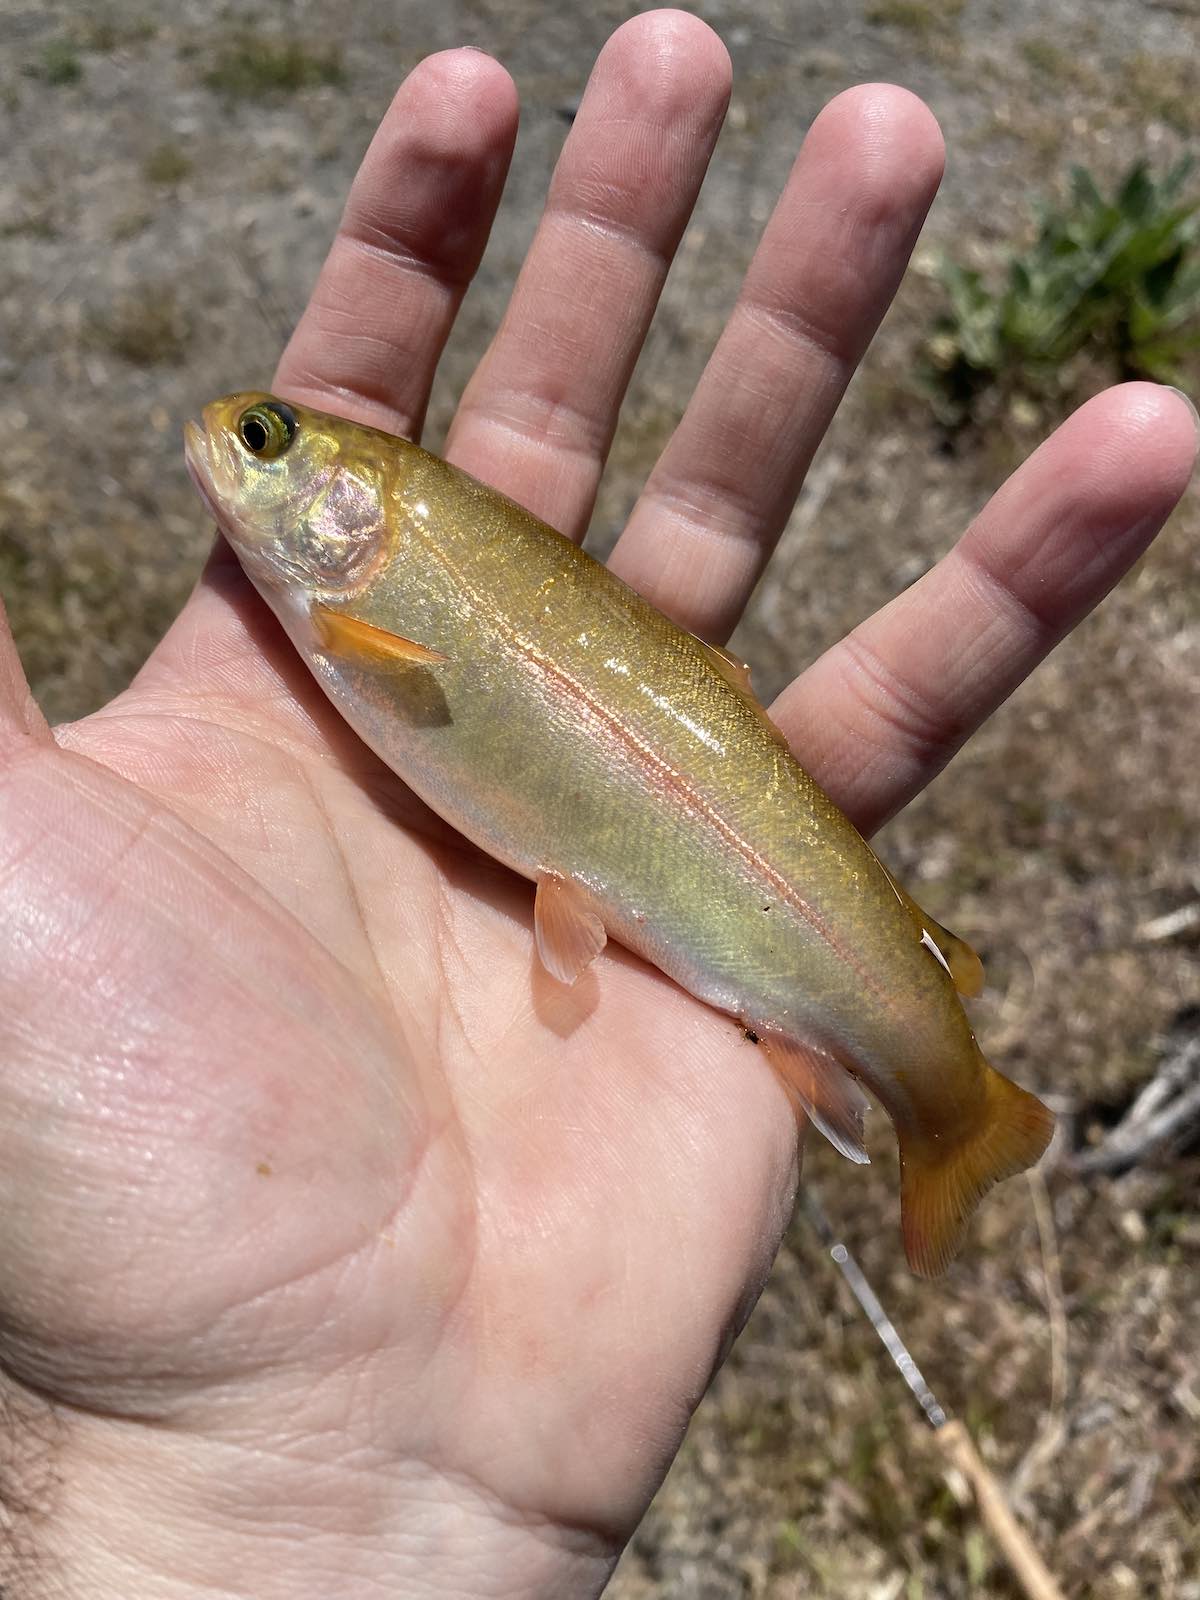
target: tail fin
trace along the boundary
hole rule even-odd
[[[986,1108],[975,1132],[943,1150],[931,1149],[928,1142],[900,1136],[902,1229],[907,1260],[913,1272],[922,1277],[935,1277],[945,1270],[962,1244],[968,1222],[984,1194],[997,1182],[1033,1166],[1048,1145],[1053,1132],[1054,1116],[1040,1100],[982,1062],[987,1092]]]

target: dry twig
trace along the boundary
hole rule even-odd
[[[1200,901],[1195,901],[1144,923],[1137,930],[1138,940],[1145,942],[1159,942],[1169,940],[1196,931],[1200,931]]]
[[[963,1423],[948,1416],[930,1389],[899,1334],[851,1253],[837,1237],[811,1186],[803,1186],[802,1203],[807,1216],[884,1345],[929,1420],[950,1467],[969,1483],[981,1518],[1029,1600],[1064,1600],[1064,1595],[1028,1535],[1017,1520],[994,1473],[983,1460]]]
[[[1200,1036],[1192,1035],[1176,1050],[1165,1055],[1153,1077],[1142,1089],[1123,1118],[1096,1147],[1075,1157],[1076,1169],[1089,1173],[1117,1174],[1137,1164],[1145,1156],[1168,1141],[1189,1136],[1200,1124]]]
[[[1033,1201],[1038,1232],[1050,1336],[1050,1396],[1047,1414],[1037,1436],[1025,1454],[1009,1482],[1010,1497],[1018,1503],[1023,1499],[1036,1476],[1058,1453],[1066,1437],[1065,1404],[1068,1381],[1068,1326],[1062,1282],[1060,1254],[1051,1198],[1042,1171],[1035,1167],[1025,1173]]]

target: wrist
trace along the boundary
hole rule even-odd
[[[317,1441],[294,1440],[264,1448],[263,1443],[74,1414],[57,1428],[59,1443],[51,1484],[16,1550],[11,1600],[131,1600],[358,1600],[377,1593],[421,1600],[582,1600],[602,1592],[620,1551],[617,1543],[590,1529],[567,1527],[505,1506],[480,1485],[412,1461],[383,1471],[369,1461],[318,1461]]]

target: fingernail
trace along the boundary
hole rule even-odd
[[[1168,385],[1171,390],[1183,400],[1191,412],[1198,436],[1200,436],[1200,412],[1190,396],[1176,386]]]

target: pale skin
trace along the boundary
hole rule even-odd
[[[676,1449],[690,1413],[760,1287],[792,1205],[797,1128],[782,1089],[738,1029],[611,944],[575,991],[539,973],[531,948],[532,894],[427,814],[340,724],[226,551],[220,553],[134,687],[88,720],[50,731],[33,705],[7,634],[0,655],[0,1034],[0,1354],[11,1437],[3,1499],[22,1504],[0,1578],[6,1594],[105,1597],[585,1596],[598,1593]],[[931,113],[903,89],[867,85],[834,100],[810,131],[717,351],[614,553],[614,566],[687,627],[722,642],[770,553],[845,382],[893,292],[942,169],[942,144]],[[902,806],[1143,551],[1186,485],[1196,445],[1192,412],[1174,392],[1134,383],[1090,400],[1012,477],[936,569],[799,676],[772,710],[801,759],[866,833]],[[698,19],[663,11],[626,23],[600,56],[505,322],[466,391],[446,453],[564,530],[582,537],[623,391],[716,134],[730,87],[725,49]],[[362,166],[328,263],[276,377],[282,395],[415,437],[439,352],[484,243],[515,135],[516,93],[501,66],[474,51],[431,57],[401,87]]]

